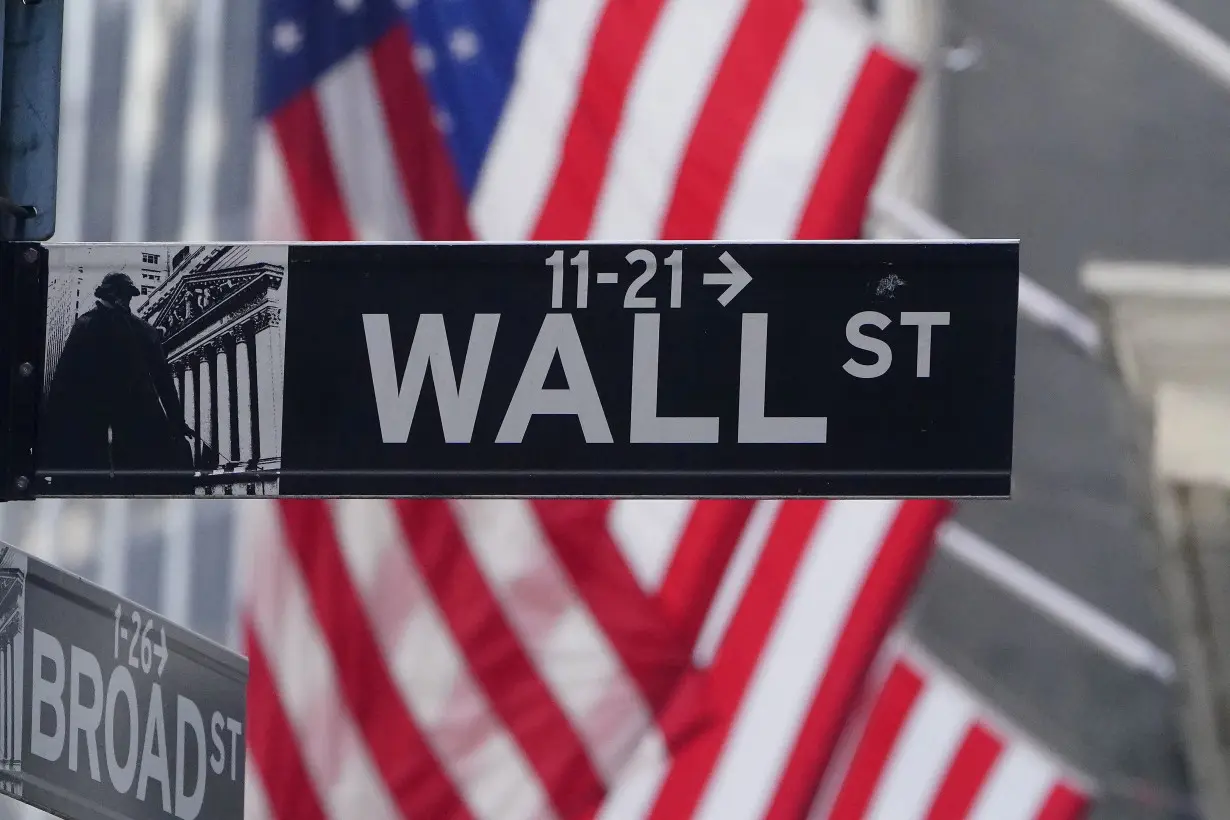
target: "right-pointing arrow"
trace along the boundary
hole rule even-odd
[[[703,285],[726,285],[726,289],[718,298],[719,303],[725,308],[753,279],[742,266],[733,258],[729,252],[723,252],[719,259],[726,267],[729,272],[719,273],[704,273],[703,278]]]

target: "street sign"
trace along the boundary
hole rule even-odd
[[[0,792],[59,816],[79,820],[186,820],[243,817],[246,660],[131,602],[11,547],[0,543]]]
[[[1018,269],[1016,242],[911,243],[807,242],[745,244],[655,243],[114,245],[48,245],[44,355],[17,390],[40,393],[35,476],[25,476],[36,495],[501,496],[1006,497],[1011,473]]]

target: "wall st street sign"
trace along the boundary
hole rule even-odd
[[[45,290],[34,371],[10,376],[18,423],[36,407],[37,434],[31,451],[10,452],[8,494],[24,480],[33,495],[512,496],[1006,497],[1010,486],[1018,274],[1017,242],[909,243],[805,242],[747,243],[652,243],[115,245],[37,245],[38,272],[13,262],[6,277],[40,276]]]
[[[246,660],[173,624],[143,608],[9,546],[0,543],[0,792],[55,814],[75,820],[189,820],[243,816]]]

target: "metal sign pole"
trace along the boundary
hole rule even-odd
[[[44,241],[53,236],[55,225],[61,62],[64,0],[4,0],[3,13],[4,38],[0,87],[0,239]]]
[[[1190,15],[1164,0],[1103,0],[1146,32],[1171,48],[1225,89],[1230,91],[1230,44]]]

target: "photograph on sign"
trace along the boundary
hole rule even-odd
[[[144,608],[4,544],[0,546],[0,792],[59,816],[93,820],[196,819],[243,816],[247,662],[243,658],[165,620]]]
[[[1010,490],[1019,248],[1016,242],[922,243],[802,242],[744,243],[647,243],[120,245],[50,245],[44,401],[36,449],[39,495],[200,495],[508,497],[1006,497]]]
[[[161,495],[218,494],[270,495],[278,492],[287,247],[283,245],[145,245],[51,245],[49,259],[44,390],[37,458],[43,495]]]

